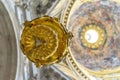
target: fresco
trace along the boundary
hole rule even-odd
[[[73,38],[70,45],[71,51],[75,58],[79,63],[92,70],[97,71],[105,69],[112,69],[116,68],[120,66],[120,34],[119,36],[120,30],[120,5],[117,3],[113,1],[109,0],[99,0],[101,1],[87,2],[79,6],[79,8],[74,12],[70,18],[70,22],[68,24],[68,30],[72,32],[74,37]],[[97,37],[96,41],[94,41],[96,37],[95,38],[95,34],[96,32],[97,33]],[[94,31],[95,33],[91,34],[89,34],[90,31]],[[93,37],[93,42],[91,39],[92,35]],[[89,37],[87,39],[86,36],[87,36]]]

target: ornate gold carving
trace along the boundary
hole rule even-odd
[[[35,63],[37,67],[41,67],[43,65],[53,64],[53,63],[61,61],[64,56],[66,55],[66,51],[69,44],[69,39],[72,37],[70,33],[68,32],[67,31],[58,21],[58,19],[49,17],[50,16],[45,16],[45,17],[34,19],[35,20],[25,22],[25,27],[21,36],[21,42],[20,40],[21,48],[23,52],[29,59],[31,61]]]

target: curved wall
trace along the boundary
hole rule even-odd
[[[17,65],[17,48],[15,34],[13,27],[13,25],[8,13],[5,7],[0,0],[0,80],[15,80]]]

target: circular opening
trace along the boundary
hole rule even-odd
[[[90,43],[94,43],[97,42],[97,41],[99,37],[98,32],[95,30],[89,30],[85,32],[85,37],[86,41]]]

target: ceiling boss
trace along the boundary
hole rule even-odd
[[[67,49],[69,42],[70,38],[72,37],[71,33],[68,32],[63,25],[59,23],[57,18],[53,18],[48,16],[43,16],[45,17],[38,18],[31,21],[26,21],[24,25],[25,25],[25,26],[22,33],[20,42],[21,48],[23,52],[27,57],[30,61],[34,62],[37,67],[40,67],[44,65],[52,64],[56,62],[60,62],[62,59],[66,54]]]

